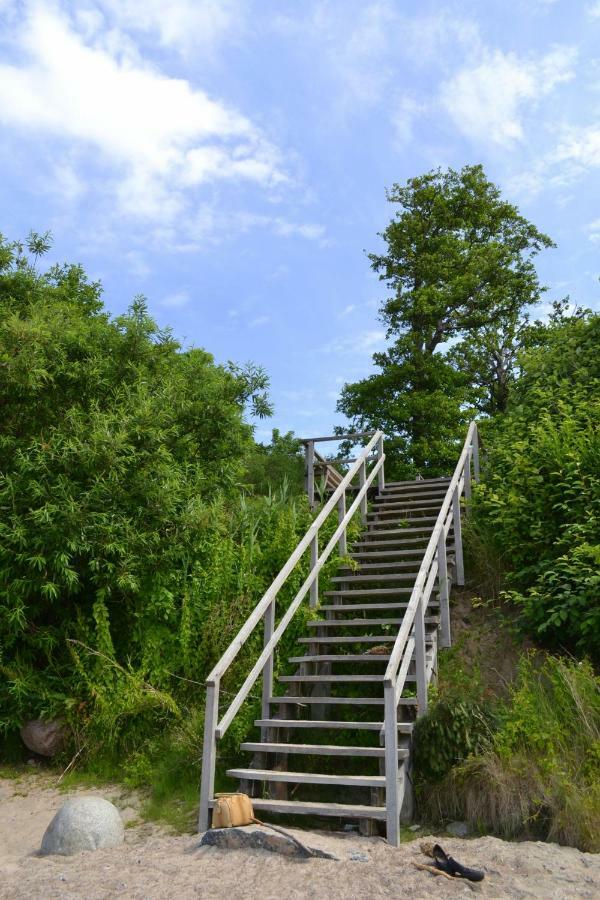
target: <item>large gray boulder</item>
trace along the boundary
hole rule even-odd
[[[64,722],[59,720],[47,721],[38,719],[27,721],[20,729],[21,738],[28,749],[41,756],[52,757],[63,748],[66,738],[66,728]]]
[[[50,823],[43,837],[40,851],[42,855],[70,855],[86,850],[93,850],[118,846],[124,839],[124,827],[118,810],[111,802],[99,797],[84,796],[69,800],[60,808]]]

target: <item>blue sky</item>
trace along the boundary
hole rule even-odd
[[[108,309],[120,313],[137,293],[146,294],[152,314],[188,343],[207,348],[218,361],[255,361],[269,371],[276,412],[272,421],[257,427],[257,438],[266,439],[273,425],[303,435],[328,433],[342,418],[334,409],[341,385],[371,371],[371,354],[385,344],[377,309],[386,291],[371,272],[363,251],[381,249],[377,235],[393,212],[385,200],[385,187],[433,168],[480,162],[512,201],[559,245],[538,261],[548,300],[570,294],[573,301],[597,308],[600,234],[600,2],[596,0],[484,0],[452,3],[398,0],[107,0],[77,3],[0,1],[0,230],[10,238],[24,237],[31,228],[54,232],[53,259],[81,262],[92,277],[103,281]]]

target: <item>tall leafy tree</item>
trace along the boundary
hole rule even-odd
[[[379,313],[387,330],[388,348],[372,357],[379,371],[363,381],[345,385],[338,406],[358,429],[381,427],[390,439],[390,454],[398,475],[446,473],[456,454],[456,445],[467,419],[484,395],[488,412],[505,402],[504,385],[515,356],[506,349],[511,346],[525,310],[539,300],[542,291],[532,258],[543,248],[553,246],[552,240],[521,215],[516,207],[502,198],[500,191],[486,176],[480,164],[457,170],[435,170],[391,188],[386,197],[398,209],[382,235],[387,252],[368,255],[373,269],[391,291]],[[462,352],[448,352],[459,342]]]

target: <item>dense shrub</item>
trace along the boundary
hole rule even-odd
[[[17,246],[0,243],[0,392],[4,410],[0,426],[0,733],[13,734],[25,717],[64,715],[71,721],[78,744],[92,753],[118,749],[124,760],[203,703],[201,683],[297,543],[313,518],[305,500],[278,490],[265,497],[245,498],[246,462],[255,445],[243,412],[250,403],[254,414],[268,413],[265,376],[260,370],[218,366],[204,350],[184,350],[149,318],[143,299],[137,299],[127,314],[113,319],[103,309],[100,286],[89,282],[81,269],[73,265],[38,275]],[[263,638],[260,628],[223,685],[225,698],[240,682],[240,672]],[[307,573],[308,560],[303,560],[283,590],[277,612],[280,616]]]
[[[553,648],[563,648],[600,659],[600,600],[599,587],[600,533],[600,316],[585,313],[566,319],[557,318],[550,323],[539,345],[523,355],[521,377],[513,388],[508,413],[495,419],[487,428],[488,453],[483,484],[477,492],[475,525],[484,544],[494,546],[506,572],[510,598],[521,608],[523,621],[534,636]]]
[[[480,748],[458,765],[439,783],[430,783],[421,795],[421,804],[432,819],[465,818],[474,829],[487,830],[508,838],[536,837],[573,845],[592,852],[600,851],[600,780],[598,776],[600,757],[600,683],[590,665],[548,656],[540,663],[525,655],[508,700],[497,704],[497,728]]]

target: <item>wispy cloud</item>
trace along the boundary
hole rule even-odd
[[[164,46],[174,48],[186,54],[201,49],[204,53],[214,51],[226,38],[240,34],[248,11],[247,5],[239,0],[170,0],[166,3],[162,0],[100,0],[100,5],[108,18],[127,30],[146,33],[157,39]]]
[[[441,102],[458,130],[468,137],[479,141],[508,145],[522,139],[524,134],[523,119],[524,108],[550,93],[558,84],[571,80],[574,76],[575,49],[568,47],[557,47],[538,59],[518,57],[515,53],[504,53],[499,50],[485,52],[482,59],[474,65],[465,67],[444,83],[441,89]]]
[[[287,181],[281,153],[247,117],[184,80],[167,76],[143,61],[126,35],[102,30],[102,21],[86,25],[49,5],[33,4],[12,37],[19,61],[0,65],[0,121],[4,126],[52,136],[59,141],[69,141],[88,154],[97,154],[112,167],[111,181],[122,212],[138,217],[166,221],[174,219],[186,207],[188,191],[203,184],[226,180],[252,182],[266,189]]]
[[[600,218],[598,218],[589,223],[588,224],[585,229],[588,235],[588,239],[593,243],[600,243]]]
[[[330,352],[338,354],[362,354],[372,352],[383,347],[385,340],[385,332],[380,329],[372,329],[358,332],[356,334],[337,339],[321,348],[323,352]]]
[[[187,290],[181,290],[162,298],[161,305],[168,308],[181,308],[188,305],[191,300],[191,296]]]
[[[261,315],[249,321],[249,327],[254,328],[262,326],[268,324],[271,320],[269,315]]]

